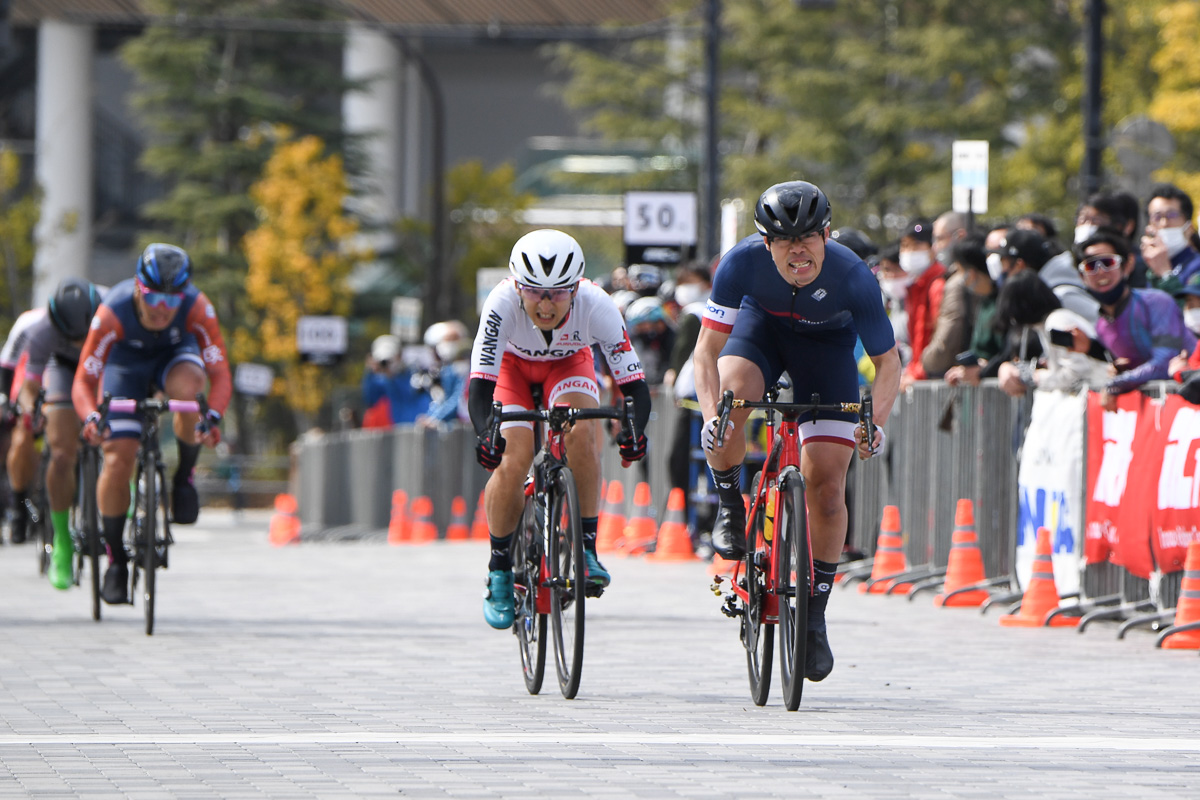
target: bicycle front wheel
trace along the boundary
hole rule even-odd
[[[514,588],[515,614],[513,630],[518,640],[525,684],[530,694],[538,695],[543,682],[546,657],[545,641],[547,630],[547,615],[538,611],[538,600],[542,579],[542,548],[535,508],[532,498],[526,497],[525,508],[513,542],[511,554],[514,571]]]
[[[805,672],[808,604],[812,583],[810,542],[808,537],[804,478],[795,467],[787,467],[779,479],[779,509],[776,528],[777,565],[778,569],[776,584],[779,603],[778,618],[781,680],[785,706],[790,712],[798,709],[801,699]]]
[[[78,488],[79,503],[80,507],[77,519],[81,536],[81,552],[87,559],[90,573],[92,608],[92,616],[95,621],[101,620],[101,593],[102,575],[100,569],[100,554],[103,549],[101,537],[96,495],[96,484],[99,468],[98,464],[99,452],[93,448],[86,446],[80,451],[80,484]]]
[[[765,568],[769,562],[769,553],[764,536],[765,514],[760,506],[748,531],[743,576],[747,596],[742,617],[742,639],[747,653],[747,667],[752,701],[759,706],[765,705],[769,696],[773,654],[773,637],[767,619],[768,576]]]
[[[143,606],[146,635],[152,635],[154,626],[156,582],[156,572],[158,564],[157,536],[157,518],[159,511],[160,498],[157,460],[147,455],[138,482],[142,502],[135,510],[135,526],[137,551],[143,574]]]
[[[568,467],[562,467],[556,471],[551,490],[551,522],[548,557],[551,621],[553,630],[556,664],[561,693],[569,700],[575,697],[580,683],[584,643],[586,569],[584,563],[582,535],[577,492],[572,472]]]

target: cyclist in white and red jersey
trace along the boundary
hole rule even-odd
[[[138,260],[135,277],[114,285],[95,315],[73,381],[72,396],[76,412],[84,422],[83,434],[91,444],[103,444],[103,468],[97,482],[97,502],[110,560],[101,595],[108,604],[128,602],[128,560],[121,539],[130,500],[130,486],[143,424],[135,414],[111,412],[108,419],[108,432],[100,431],[97,399],[103,391],[117,398],[144,399],[160,388],[170,399],[193,400],[211,382],[207,399],[210,409],[201,434],[199,414],[175,414],[174,428],[180,455],[171,490],[172,521],[181,524],[195,523],[200,505],[191,479],[201,445],[215,446],[220,439],[219,422],[232,394],[232,383],[223,339],[212,303],[191,281],[191,261],[184,249],[168,244],[150,244]]]
[[[650,413],[650,392],[620,313],[608,294],[584,277],[584,256],[575,239],[557,230],[537,230],[523,236],[513,247],[509,267],[512,276],[493,289],[486,300],[472,352],[468,404],[471,420],[479,437],[476,452],[480,464],[493,472],[485,489],[485,504],[492,550],[483,610],[486,622],[497,630],[512,626],[514,615],[513,579],[510,548],[523,508],[523,486],[535,453],[531,423],[507,422],[502,425],[503,436],[489,446],[488,435],[493,400],[501,402],[506,411],[533,409],[532,384],[543,386],[545,407],[563,403],[576,408],[598,408],[600,393],[593,364],[591,345],[599,345],[623,395],[633,399],[635,436],[617,439],[623,462],[639,461],[646,454],[645,426]],[[597,558],[595,541],[600,497],[600,432],[597,421],[578,422],[566,436],[566,449],[578,489],[588,580],[599,587],[607,586],[611,578]]]
[[[100,289],[84,279],[66,278],[58,286],[44,307],[32,309],[19,316],[0,354],[0,403],[7,405],[7,398],[14,394],[22,414],[14,427],[6,464],[14,497],[12,542],[24,542],[28,517],[26,499],[37,472],[36,436],[33,414],[39,393],[45,389],[42,411],[45,422],[45,439],[51,455],[44,480],[53,530],[53,551],[47,577],[57,589],[68,589],[73,583],[71,560],[73,551],[68,522],[75,481],[75,466],[78,449],[79,423],[71,404],[71,384],[83,341],[102,295]]]

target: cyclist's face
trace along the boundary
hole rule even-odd
[[[570,310],[575,291],[574,286],[568,290],[548,290],[519,286],[518,288],[524,309],[537,328],[544,330],[552,330],[561,324]]]
[[[804,286],[814,281],[820,273],[825,255],[825,241],[828,231],[827,227],[821,231],[814,232],[800,238],[780,238],[774,239],[763,237],[779,273],[786,281],[794,286]]]
[[[140,322],[148,331],[160,331],[166,329],[174,319],[178,309],[162,305],[151,305],[145,301],[139,292],[135,292],[134,295],[139,313]]]

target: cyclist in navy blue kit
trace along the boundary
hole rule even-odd
[[[746,449],[744,423],[749,411],[733,412],[721,446],[716,446],[717,407],[722,391],[731,390],[737,398],[758,400],[786,369],[799,403],[818,393],[823,404],[859,401],[855,343],[859,336],[876,369],[872,390],[877,431],[873,442],[865,442],[855,414],[823,414],[815,421],[811,414],[801,415],[801,470],[804,477],[815,572],[814,596],[810,598],[805,678],[820,682],[832,671],[833,659],[826,632],[825,609],[847,533],[846,475],[853,452],[866,459],[884,443],[883,429],[899,390],[901,363],[878,283],[866,265],[849,249],[829,239],[831,211],[827,196],[812,183],[791,180],[768,188],[756,203],[755,222],[759,232],[744,239],[724,255],[718,265],[694,355],[697,395],[706,420],[701,437],[721,502],[712,537],[713,548],[727,559],[741,559],[745,550],[745,511],[741,495],[741,467]]]

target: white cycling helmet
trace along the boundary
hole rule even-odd
[[[544,229],[530,232],[519,239],[514,246],[510,258],[510,272],[518,283],[543,288],[561,288],[573,285],[583,277],[585,265],[582,250],[574,238],[558,230]]]

